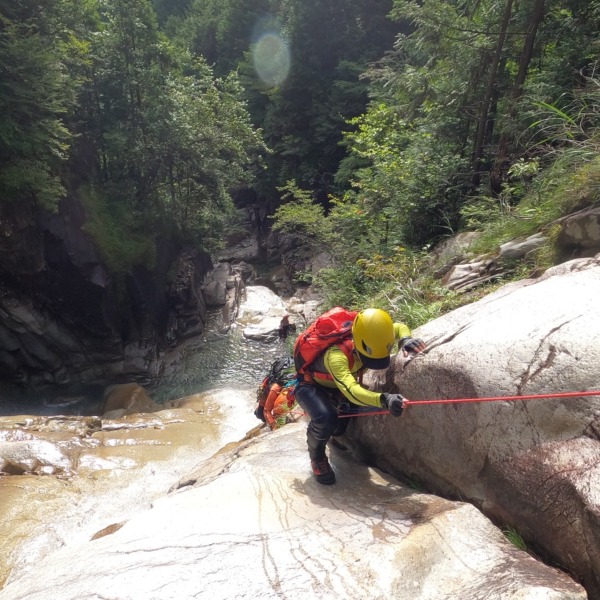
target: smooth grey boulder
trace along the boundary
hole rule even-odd
[[[74,465],[66,453],[62,451],[58,445],[45,440],[35,439],[25,439],[21,440],[0,441],[0,473],[21,474],[27,473],[44,474],[59,474],[70,475],[74,469]]]
[[[565,253],[570,253],[577,256],[589,256],[597,253],[600,248],[600,207],[594,207],[581,210],[567,216],[557,221],[561,225],[561,229],[557,239],[557,243]]]
[[[508,259],[517,260],[525,258],[529,254],[540,248],[546,242],[546,236],[540,233],[536,233],[523,240],[512,240],[500,245],[499,255],[501,259]]]
[[[347,433],[364,457],[393,474],[410,476],[435,492],[472,501],[496,521],[514,526],[540,553],[581,578],[591,597],[600,598],[600,396],[410,406],[400,419],[377,417],[356,420]],[[400,392],[412,400],[495,397],[599,390],[600,352],[600,254],[594,258],[576,260],[553,268],[540,278],[506,285],[478,302],[465,306],[429,323],[413,332],[428,341],[428,351],[408,362],[398,355],[387,372],[372,372],[365,382],[377,389]]]
[[[202,293],[205,302],[208,307],[219,307],[225,304],[227,300],[227,283],[232,271],[229,263],[219,263],[205,277],[202,289]]]

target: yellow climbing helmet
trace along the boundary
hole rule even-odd
[[[376,369],[388,368],[390,362],[390,356],[395,340],[393,322],[389,314],[382,309],[369,308],[358,313],[353,322],[352,335],[355,347],[365,367]]]

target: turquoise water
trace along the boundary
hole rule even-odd
[[[148,388],[151,397],[158,402],[181,397],[219,387],[236,386],[241,388],[258,387],[273,361],[282,356],[290,354],[290,350],[287,344],[278,340],[270,343],[264,343],[245,339],[242,334],[242,327],[235,325],[225,334],[219,333],[216,324],[216,315],[210,315],[206,334],[196,341],[187,343],[182,350],[183,358],[181,364],[177,365],[175,373],[158,381]]]

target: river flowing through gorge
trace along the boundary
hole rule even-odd
[[[477,448],[472,445],[474,411],[415,410],[400,418],[355,419],[343,441],[345,448],[332,446],[327,450],[338,480],[335,486],[320,486],[312,475],[306,444],[306,422],[293,423],[270,432],[253,415],[256,387],[274,358],[288,352],[292,340],[278,341],[277,326],[285,309],[298,316],[295,305],[252,286],[229,333],[221,333],[218,313],[212,314],[204,335],[174,350],[163,363],[168,376],[146,391],[161,409],[149,412],[108,410],[100,417],[23,417],[23,412],[2,419],[3,473],[0,482],[0,600],[92,600],[100,596],[132,600],[267,598],[393,598],[425,600],[488,598],[492,600],[584,600],[587,596],[579,583],[511,544],[473,503],[447,500],[403,484],[393,474],[405,472],[398,461],[407,451],[422,461],[424,475],[434,473],[440,460],[460,458],[453,472],[456,482],[474,473],[474,489],[482,494],[481,471],[472,468]],[[440,360],[469,352],[474,339],[455,336],[434,356],[411,362],[401,385],[409,391],[439,384]],[[390,375],[399,376],[402,365],[395,364],[393,373],[374,373],[366,384],[390,390]],[[466,421],[466,450],[454,433]],[[489,434],[501,445],[508,432],[496,429]],[[591,490],[591,469],[580,480]],[[521,432],[533,428],[528,411]],[[440,339],[434,332],[422,329],[428,339]],[[532,473],[531,465],[520,464],[523,473]],[[492,315],[504,322],[494,303]],[[540,418],[536,433],[549,420]],[[485,332],[490,318],[480,319]],[[502,348],[493,357],[500,363]],[[466,320],[474,329],[480,322]],[[484,482],[494,491],[495,481]],[[509,416],[518,424],[519,413]],[[490,369],[482,369],[486,382]],[[488,421],[481,434],[494,424]]]
[[[224,386],[245,388],[258,386],[273,361],[281,355],[289,354],[290,350],[286,343],[277,339],[266,343],[248,339],[243,336],[243,326],[235,322],[228,332],[220,333],[218,325],[219,318],[217,313],[210,313],[205,334],[200,339],[191,341],[180,349],[182,360],[175,366],[173,374],[160,380],[153,386],[149,386],[149,393],[155,401],[161,402]]]
[[[271,364],[275,359],[290,352],[288,345],[277,339],[266,343],[244,338],[242,325],[235,322],[227,332],[220,331],[220,309],[208,312],[206,327],[203,335],[186,341],[169,354],[165,360],[167,375],[163,375],[144,386],[150,397],[159,404],[194,394],[224,387],[245,390],[257,387]],[[73,384],[36,389],[27,389],[12,387],[3,389],[0,415],[22,414],[49,415],[67,414],[76,415],[97,415],[102,407],[104,389],[115,382],[108,381],[100,384]]]

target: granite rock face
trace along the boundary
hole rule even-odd
[[[142,262],[125,275],[112,273],[84,229],[86,218],[83,206],[71,197],[64,199],[56,213],[32,213],[24,206],[2,206],[0,217],[0,374],[4,382],[32,386],[113,380],[148,379],[160,371],[160,354],[181,340],[203,332],[207,308],[202,291],[205,275],[212,270],[212,261],[208,255],[191,248],[183,248],[171,239],[156,239],[154,253],[156,257],[151,269]]]
[[[572,257],[583,257],[595,255],[600,249],[600,207],[596,206],[597,207],[587,208],[569,215],[559,220],[561,228],[557,241],[563,253]]]
[[[354,461],[348,453],[333,453],[332,461],[339,478],[335,487],[318,485],[309,470],[304,423],[292,423],[273,433],[265,432],[228,445],[184,476],[171,490],[128,517],[120,514],[86,540],[80,538],[43,556],[27,569],[15,571],[0,594],[0,600],[93,600],[101,597],[138,600],[263,598],[372,600],[386,598],[418,600],[585,600],[585,591],[565,574],[547,566],[514,547],[474,506],[412,491],[384,474]],[[163,439],[160,430],[149,430],[157,441]]]
[[[581,578],[592,598],[600,598],[600,395],[470,403],[410,405],[400,419],[381,418],[357,419],[347,431],[364,458],[395,475],[405,474],[444,496],[465,498],[480,507],[484,513],[517,529],[525,539],[545,555]],[[599,390],[600,336],[600,255],[592,258],[574,260],[548,270],[541,278],[511,283],[475,303],[456,310],[429,323],[413,332],[428,342],[429,351],[409,361],[398,355],[387,372],[372,372],[365,381],[375,389],[397,391],[414,401],[530,395]]]
[[[130,399],[124,385],[108,391],[109,411],[97,417],[24,415],[0,417],[0,588],[12,577],[35,578],[39,561],[62,547],[89,542],[117,529],[134,515],[149,508],[156,499],[162,497],[184,477],[230,441],[240,439],[258,422],[252,413],[254,391],[222,388],[153,407],[153,412],[133,413],[128,409],[116,411],[115,390],[119,393],[122,405],[132,409],[132,403],[139,407],[140,388],[129,388]],[[47,595],[47,600],[66,598],[58,590]]]

